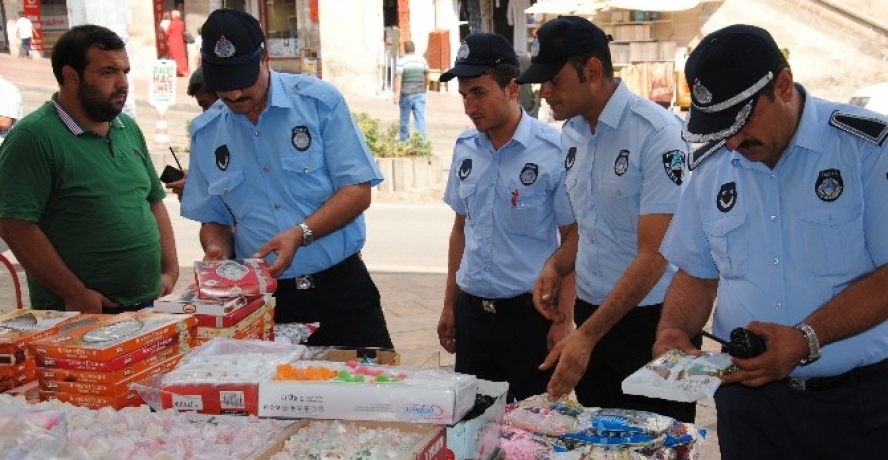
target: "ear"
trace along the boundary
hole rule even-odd
[[[594,81],[603,75],[602,68],[602,64],[600,60],[594,57],[589,57],[586,62],[584,66],[584,72],[587,72],[587,77],[591,80],[589,81]]]
[[[68,65],[64,65],[62,69],[63,83],[68,84],[79,85],[80,81],[80,76],[78,72],[72,67]]]
[[[776,96],[785,102],[789,102],[791,100],[794,90],[794,81],[791,69],[787,68],[784,68],[777,74],[775,88]]]
[[[505,88],[506,93],[511,97],[517,99],[520,93],[520,86],[515,78],[512,78]]]

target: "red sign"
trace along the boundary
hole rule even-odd
[[[164,0],[153,0],[153,13],[154,17],[155,39],[157,54],[157,58],[163,58],[169,55],[166,33],[160,28],[160,24],[163,18],[164,10]]]
[[[43,51],[41,18],[40,9],[40,0],[25,0],[23,10],[27,18],[32,22],[33,34],[31,41],[31,49],[35,51]]]

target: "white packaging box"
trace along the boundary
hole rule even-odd
[[[452,424],[460,420],[474,405],[477,388],[477,380],[475,376],[436,370],[418,370],[388,366],[379,366],[390,372],[407,374],[407,378],[399,382],[387,383],[362,383],[331,381],[274,381],[260,382],[258,390],[258,417],[294,418],[307,418],[438,424]],[[311,361],[304,365],[324,365],[334,369],[342,368],[342,363]]]
[[[224,316],[234,311],[247,305],[246,298],[242,296],[231,298],[215,300],[207,300],[198,298],[195,284],[187,287],[159,298],[154,301],[153,308],[153,312],[174,313],[183,313],[219,316]]]
[[[484,413],[470,420],[462,420],[453,426],[447,428],[447,448],[453,453],[452,460],[486,460],[496,453],[500,446],[500,432],[506,404],[506,396],[509,386],[507,382],[495,382],[478,379],[478,394],[496,397],[494,404],[487,408]]]

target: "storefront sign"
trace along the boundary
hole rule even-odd
[[[40,8],[41,4],[40,0],[25,0],[23,10],[27,18],[32,22],[33,32],[31,43],[31,49],[38,52],[43,51],[43,44],[42,39],[43,35],[42,30]]]
[[[66,16],[45,16],[41,17],[41,28],[44,30],[67,30],[69,27],[68,17]]]
[[[175,61],[162,59],[154,62],[151,71],[149,82],[149,103],[155,107],[162,115],[165,111],[176,102],[176,66]]]

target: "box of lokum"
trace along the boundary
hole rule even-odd
[[[137,349],[110,359],[101,360],[84,358],[60,358],[48,357],[37,355],[36,361],[39,368],[52,369],[62,369],[99,372],[109,372],[122,371],[131,367],[144,360],[161,353],[165,353],[172,348],[175,352],[186,353],[192,348],[192,338],[190,333],[165,337],[145,345]]]
[[[152,308],[154,312],[165,313],[184,313],[205,315],[209,315],[215,317],[224,317],[232,314],[241,308],[246,307],[248,303],[246,298],[242,296],[237,296],[229,298],[209,299],[198,299],[197,288],[194,284],[180,290],[159,298],[155,300]]]
[[[233,326],[220,328],[202,326],[198,326],[196,332],[196,338],[201,339],[224,338],[243,338],[247,335],[243,332],[253,329],[260,332],[264,327],[265,320],[272,321],[269,311],[269,307],[260,297],[257,301],[262,303],[262,305],[242,320]]]
[[[259,416],[286,418],[311,418],[440,424],[451,424],[459,421],[474,405],[478,380],[474,376],[444,371],[323,361],[304,361],[279,367],[274,380],[260,382],[259,387]]]
[[[194,269],[198,292],[198,297],[202,299],[210,299],[227,298],[239,296],[253,296],[265,294],[273,294],[277,286],[277,280],[271,276],[266,262],[262,259],[254,259],[249,258],[240,260],[204,261],[198,261],[194,263]]]
[[[179,347],[167,346],[140,360],[135,361],[119,370],[106,371],[70,369],[58,367],[37,367],[36,374],[39,379],[69,382],[98,383],[107,383],[119,381],[137,374],[174,356],[183,354],[183,350]]]
[[[39,390],[40,399],[44,401],[54,399],[74,405],[91,409],[100,409],[108,407],[118,410],[125,407],[138,406],[142,404],[142,400],[137,392],[133,390],[128,391],[122,395],[114,396],[92,395],[82,395],[58,392]]]
[[[161,361],[140,372],[116,381],[98,382],[66,381],[40,379],[39,383],[42,390],[56,392],[61,392],[70,394],[89,395],[119,396],[130,391],[130,384],[161,374],[167,373],[173,370],[182,358],[183,354],[176,354]]]
[[[0,366],[10,366],[20,363],[28,358],[27,343],[52,335],[58,332],[61,325],[71,321],[78,316],[79,312],[44,310],[18,309],[0,316]]]
[[[264,305],[275,302],[275,298],[271,295],[258,296],[247,298],[247,304],[243,307],[224,315],[196,314],[198,321],[198,327],[225,328],[235,326],[247,317]]]

